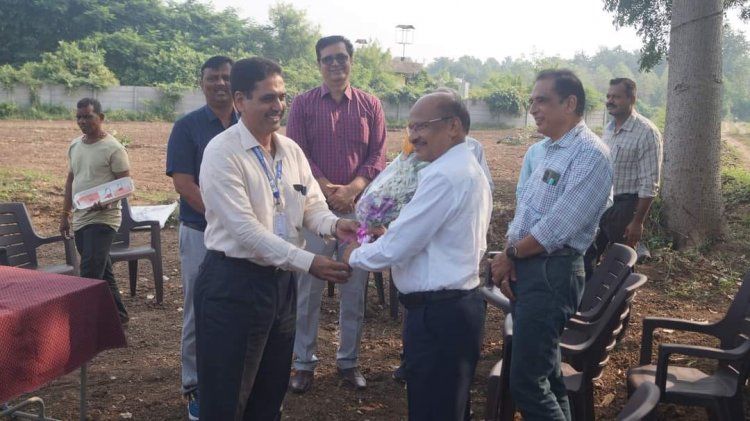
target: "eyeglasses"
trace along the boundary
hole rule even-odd
[[[418,123],[411,123],[407,125],[407,136],[411,137],[412,133],[418,134],[428,128],[434,123],[451,119],[454,117],[452,116],[447,116],[445,117],[441,117],[422,122]]]
[[[350,57],[346,54],[340,53],[335,55],[329,55],[321,58],[320,61],[322,63],[329,66],[333,64],[334,60],[340,65],[345,65],[348,61]]]

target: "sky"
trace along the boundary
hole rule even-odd
[[[343,35],[352,40],[363,39],[376,41],[394,57],[401,57],[404,51],[396,25],[412,25],[414,29],[405,48],[405,55],[415,61],[427,64],[437,57],[457,58],[464,55],[474,56],[483,60],[492,57],[500,61],[509,56],[515,58],[539,55],[572,58],[575,53],[582,51],[589,55],[596,53],[600,47],[614,48],[619,45],[628,50],[639,50],[642,42],[631,27],[616,29],[612,23],[612,15],[603,10],[603,0],[494,0],[424,1],[394,0],[285,0],[297,9],[306,10],[309,21],[319,25],[323,35]],[[268,9],[279,0],[205,0],[219,10],[229,7],[235,8],[241,17],[251,19],[257,23],[268,23]],[[730,11],[729,17],[732,27],[743,30],[750,37],[750,23],[740,23],[736,12]]]

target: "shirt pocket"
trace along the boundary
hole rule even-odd
[[[616,166],[621,163],[626,164],[630,164],[634,163],[638,161],[638,150],[637,145],[633,144],[619,144],[615,146],[613,156],[614,162]]]
[[[532,209],[538,213],[543,214],[555,204],[564,191],[565,175],[567,168],[559,165],[544,165],[540,162],[540,166],[531,174],[529,181],[534,184],[530,186],[530,191],[526,194],[530,197],[528,202]],[[550,183],[550,177],[557,177],[556,183]]]
[[[287,229],[290,239],[299,237],[302,229],[306,197],[301,190],[307,190],[302,188],[296,189],[293,187],[296,185],[302,185],[299,180],[294,177],[289,178],[285,175],[281,181],[281,188],[284,204],[284,212],[287,218]]]
[[[356,129],[356,133],[351,134],[355,138],[351,140],[356,144],[360,146],[364,147],[368,144],[370,135],[370,125],[369,120],[366,116],[358,117],[359,123]]]

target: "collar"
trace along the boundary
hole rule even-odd
[[[206,117],[209,122],[212,122],[219,119],[218,117],[208,105],[209,104],[207,104],[203,106],[205,114]],[[230,126],[235,123],[239,120],[239,116],[236,110],[232,110],[232,117],[230,122]]]
[[[255,147],[261,147],[258,141],[244,124],[244,123],[241,119],[235,124],[240,135],[240,142],[243,149],[249,153],[252,153],[251,149]],[[286,155],[282,143],[280,141],[278,133],[273,134],[272,142],[274,142],[276,149],[276,155],[273,160],[280,160]]]
[[[548,147],[557,145],[557,147],[564,148],[568,147],[574,144],[574,140],[581,132],[586,126],[585,122],[582,118],[581,121],[578,123],[561,137],[559,140],[553,142],[549,137],[545,138],[544,141],[549,141]]]
[[[618,132],[624,130],[629,132],[633,130],[638,114],[634,109],[630,115],[625,121],[618,131],[616,128],[616,122],[614,119],[609,123],[611,131],[615,132],[616,131]]]
[[[321,84],[321,97],[331,96],[330,95],[331,91],[330,90],[325,84]],[[348,84],[344,91],[344,96],[349,100],[351,100],[352,96],[352,89],[351,84]]]

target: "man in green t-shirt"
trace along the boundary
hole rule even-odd
[[[113,296],[122,324],[127,323],[129,318],[115,280],[109,255],[112,242],[121,222],[121,211],[118,202],[107,205],[96,204],[89,209],[73,209],[72,198],[77,193],[120,178],[129,176],[129,163],[126,151],[120,142],[101,128],[104,117],[100,102],[96,99],[84,98],[77,103],[77,123],[83,134],[72,141],[68,150],[69,170],[65,186],[64,202],[60,225],[62,235],[68,237],[72,228],[77,249],[81,257],[80,268],[80,277],[106,280]]]

